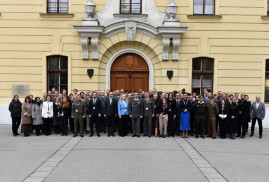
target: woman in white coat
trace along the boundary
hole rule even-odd
[[[53,119],[53,102],[51,102],[51,97],[49,96],[47,96],[47,98],[45,102],[43,102],[42,111],[43,124],[44,130],[44,134],[47,136],[51,134],[52,125]]]

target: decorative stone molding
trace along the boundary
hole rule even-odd
[[[125,28],[126,40],[129,41],[134,41],[136,33],[136,30],[137,22],[132,21],[129,21],[125,22]]]
[[[163,58],[161,59],[165,60],[169,60],[169,54],[167,53],[169,53],[170,39],[171,38],[163,38],[163,42],[162,40],[163,44]]]
[[[173,38],[172,45],[173,43],[172,54],[172,60],[178,60],[179,56],[178,57],[180,42],[180,38]]]
[[[83,59],[89,59],[89,50],[88,52],[89,48],[89,37],[85,36],[87,37],[82,37],[81,40],[83,52]]]
[[[98,60],[99,59],[98,52],[98,46],[99,38],[97,37],[93,37],[91,38],[92,52],[92,59],[94,60]]]
[[[99,38],[108,38],[118,33],[125,32],[126,36],[126,41],[134,41],[135,39],[136,32],[141,32],[139,33],[145,34],[153,38],[162,39],[163,45],[163,60],[169,60],[169,48],[171,44],[171,40],[173,45],[172,52],[172,60],[178,60],[178,55],[180,43],[180,38],[182,34],[184,34],[188,27],[181,27],[178,18],[177,11],[177,7],[174,0],[170,0],[166,13],[160,12],[157,8],[153,0],[142,0],[142,14],[137,15],[133,14],[117,14],[120,12],[119,7],[119,0],[109,0],[109,1],[104,9],[98,12],[95,11],[95,6],[92,0],[88,0],[85,7],[84,19],[82,22],[82,26],[74,26],[76,30],[82,36],[83,59],[89,59],[89,54],[87,53],[89,46],[85,44],[89,43],[89,38],[92,46],[92,59],[98,59],[98,44]]]

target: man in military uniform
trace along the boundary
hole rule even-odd
[[[199,96],[199,101],[197,102],[196,103],[194,108],[195,112],[195,126],[196,138],[198,138],[200,133],[200,137],[202,138],[206,138],[204,136],[206,122],[207,110],[207,106],[205,102],[204,104],[203,97],[201,96]]]
[[[142,110],[143,112],[143,105],[139,97],[138,93],[135,93],[134,95],[134,99],[131,100],[129,105],[130,117],[131,119],[132,117],[132,127],[133,133],[132,137],[136,137],[134,136],[140,137],[139,132],[140,134],[140,119],[141,119],[143,115]]]
[[[209,103],[207,103],[208,115],[207,121],[208,127],[208,137],[212,137],[214,140],[216,137],[216,116],[218,115],[219,111],[218,107],[216,103],[214,103],[213,98],[211,95],[209,98]]]
[[[145,93],[145,98],[143,102],[143,112],[142,110],[144,122],[144,137],[146,136],[151,137],[152,131],[152,117],[154,117],[154,104],[152,100],[152,99],[149,98],[149,93],[147,93],[149,92]]]
[[[80,136],[83,137],[83,121],[85,117],[86,113],[86,103],[81,100],[80,96],[74,96],[74,101],[72,105],[71,113],[71,117],[74,118],[74,136],[72,137],[76,137],[77,136],[78,128],[78,123],[80,126]]]

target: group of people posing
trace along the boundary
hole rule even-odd
[[[116,131],[122,138],[132,132],[132,137],[140,137],[140,135],[147,137],[156,136],[164,138],[168,137],[181,136],[188,139],[189,135],[199,138],[212,137],[214,140],[219,132],[220,138],[225,139],[227,136],[232,139],[238,137],[245,138],[248,128],[248,123],[252,120],[251,132],[250,136],[254,135],[256,121],[258,121],[259,127],[259,138],[262,138],[263,127],[261,122],[264,120],[266,111],[264,103],[261,102],[259,96],[256,97],[256,101],[251,104],[247,95],[241,94],[240,99],[238,93],[230,94],[219,92],[213,95],[205,88],[200,96],[195,93],[186,93],[185,90],[167,93],[155,90],[147,92],[141,90],[137,91],[131,90],[130,92],[122,90],[104,91],[95,91],[79,92],[76,88],[68,96],[65,89],[60,93],[53,88],[50,92],[44,93],[42,98],[31,95],[26,96],[23,103],[20,102],[19,98],[16,94],[8,107],[12,118],[12,130],[14,136],[21,135],[17,132],[21,123],[21,132],[26,137],[30,135],[35,131],[36,136],[43,134],[47,136],[51,134],[52,131],[63,136],[67,136],[70,130],[75,138],[79,134],[82,138],[86,132],[91,138],[96,130],[98,138],[101,132],[107,133],[108,137],[114,137]]]

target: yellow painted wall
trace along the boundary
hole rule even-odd
[[[264,95],[265,71],[265,59],[269,58],[269,18],[264,17],[266,13],[266,0],[216,0],[216,14],[221,16],[205,17],[193,17],[193,0],[177,0],[179,19],[182,27],[190,27],[182,37],[179,52],[179,61],[162,61],[162,40],[154,39],[145,35],[137,33],[135,42],[126,42],[124,33],[117,34],[107,39],[100,39],[99,46],[99,61],[87,60],[82,60],[82,50],[80,36],[74,29],[73,25],[80,25],[87,0],[69,0],[69,16],[47,16],[39,13],[46,13],[46,0],[11,0],[0,0],[0,104],[7,104],[12,96],[12,84],[28,84],[32,94],[41,96],[42,92],[46,91],[46,56],[58,54],[68,56],[69,62],[69,90],[76,88],[80,90],[93,89],[105,89],[105,73],[106,65],[110,57],[119,50],[127,48],[135,48],[146,53],[154,65],[155,79],[154,84],[157,89],[165,91],[178,90],[184,88],[191,92],[192,59],[201,56],[215,58],[214,92],[219,90],[230,93],[237,92],[249,94],[252,101],[256,95]],[[154,0],[159,10],[164,11],[170,0]],[[98,10],[102,10],[109,0],[94,0]],[[87,75],[86,68],[95,68],[95,75],[91,80]],[[170,82],[165,74],[168,69],[174,69],[174,76]]]

